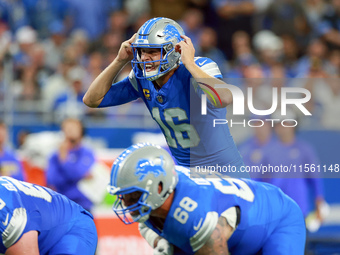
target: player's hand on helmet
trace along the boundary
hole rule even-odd
[[[120,49],[118,53],[117,59],[120,61],[127,62],[132,60],[133,58],[133,51],[131,45],[134,41],[136,37],[137,34],[136,33],[128,40],[123,42],[121,45]]]
[[[195,53],[195,49],[190,38],[184,35],[181,35],[181,38],[185,39],[184,40],[176,44],[175,49],[175,51],[180,53],[181,55],[181,59],[184,65],[187,67],[188,65],[195,64],[194,59]]]
[[[153,251],[153,255],[173,255],[173,245],[169,243],[166,239],[162,238],[158,241],[158,242],[156,247],[155,247]]]

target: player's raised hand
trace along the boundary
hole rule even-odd
[[[194,64],[195,49],[190,38],[184,35],[181,35],[181,38],[185,39],[184,40],[176,44],[175,49],[175,51],[180,53],[181,55],[181,59],[184,65],[187,67],[192,64]]]
[[[133,58],[133,51],[131,47],[131,45],[134,41],[136,37],[137,34],[135,33],[129,40],[125,41],[121,44],[120,50],[119,50],[117,58],[119,61],[126,62],[131,61]]]

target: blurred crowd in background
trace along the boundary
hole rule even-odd
[[[30,180],[25,175],[18,159],[5,148],[9,131],[31,125],[38,130],[21,129],[17,136],[9,138],[18,150],[25,140],[29,152],[20,157],[29,159],[30,163],[46,171],[41,183],[49,186],[70,197],[90,210],[95,199],[90,201],[81,194],[80,181],[93,178],[94,159],[99,156],[98,148],[123,148],[127,145],[121,141],[165,143],[163,134],[136,133],[133,139],[111,127],[159,129],[140,100],[122,106],[103,109],[92,109],[83,105],[82,98],[91,83],[116,56],[122,42],[130,38],[144,22],[154,17],[167,17],[177,21],[194,44],[197,56],[208,57],[217,63],[228,83],[236,85],[243,89],[252,88],[263,109],[270,109],[272,88],[297,87],[310,89],[312,97],[305,106],[312,114],[307,120],[299,122],[298,130],[328,130],[330,138],[322,141],[329,150],[320,149],[316,156],[312,152],[300,155],[298,150],[283,155],[286,137],[295,137],[295,129],[287,129],[285,134],[277,126],[275,131],[280,139],[272,146],[273,129],[268,128],[267,122],[261,129],[231,128],[233,136],[247,165],[258,165],[268,158],[272,164],[292,162],[297,165],[317,162],[321,151],[325,151],[322,162],[328,155],[332,165],[337,158],[331,152],[337,153],[338,143],[333,149],[331,141],[338,141],[332,132],[340,129],[340,0],[85,0],[0,0],[0,120],[0,169],[0,175],[18,174],[16,178]],[[99,133],[107,143],[98,144],[89,140],[91,150],[81,144],[84,133],[84,128],[100,127]],[[131,65],[126,65],[116,79],[121,80],[131,72]],[[321,186],[316,189],[316,208],[323,200]],[[54,125],[61,133],[40,132]],[[299,187],[305,188],[304,178],[300,179]],[[295,194],[308,192],[295,192],[296,182],[292,183]],[[301,195],[304,207],[307,200]],[[110,154],[110,163],[115,158]],[[93,132],[86,137],[93,138]],[[246,140],[254,133],[252,140]],[[228,105],[228,113],[233,112]],[[96,191],[100,185],[94,184]],[[32,131],[31,138],[26,137]],[[109,127],[109,132],[102,128]]]
[[[313,115],[314,125],[319,128],[336,129],[340,127],[340,113],[340,84],[338,80],[340,68],[340,0],[211,0],[87,0],[86,4],[80,0],[0,0],[0,112],[29,113],[33,116],[43,113],[49,117],[44,121],[60,122],[65,117],[76,117],[83,119],[86,115],[106,120],[120,111],[136,115],[138,101],[118,109],[114,108],[95,110],[86,107],[82,102],[82,97],[93,80],[116,56],[122,42],[130,38],[145,21],[153,17],[167,17],[177,21],[192,40],[196,50],[196,56],[204,56],[213,59],[219,66],[223,75],[236,85],[236,79],[249,78],[272,82],[251,83],[247,85],[260,92],[265,87],[298,86],[308,88],[312,93],[312,98],[307,106]],[[122,79],[130,72],[131,66],[127,65],[117,79]]]

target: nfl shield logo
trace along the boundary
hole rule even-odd
[[[159,103],[163,103],[163,99],[162,95],[157,95],[157,99]]]

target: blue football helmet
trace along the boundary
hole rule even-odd
[[[174,161],[167,151],[158,146],[146,143],[134,145],[126,149],[115,161],[112,166],[110,183],[108,187],[108,192],[112,195],[117,195],[117,198],[113,206],[113,210],[120,219],[126,224],[130,224],[134,222],[145,222],[149,217],[151,211],[161,206],[168,197],[173,191],[178,181],[178,177],[175,171]],[[159,194],[159,186],[163,187]]]
[[[175,45],[183,40],[180,36],[185,34],[183,30],[179,24],[172,20],[167,18],[153,18],[144,23],[138,31],[135,40],[131,46],[133,50],[134,58],[131,62],[135,74],[137,78],[145,78],[151,81],[155,80],[167,73],[178,65],[180,58],[180,53],[175,51]],[[141,48],[151,48],[160,49],[161,59],[152,61],[142,62],[141,59]],[[159,62],[159,66],[154,71],[147,71],[146,65],[151,65],[156,62]]]

